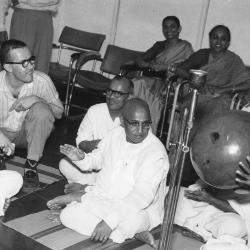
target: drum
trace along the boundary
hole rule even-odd
[[[246,156],[250,154],[250,113],[236,110],[232,110],[224,113],[208,117],[201,122],[194,135],[191,145],[191,159],[193,167],[198,175],[203,181],[212,186],[221,189],[231,189],[239,187],[235,182],[236,173],[235,173],[238,168],[238,164],[240,161],[245,162]]]

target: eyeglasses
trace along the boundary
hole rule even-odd
[[[119,91],[113,90],[109,88],[107,90],[106,88],[105,94],[108,96],[112,96],[112,95],[116,98],[120,98],[122,96],[127,95],[130,93],[126,93]]]
[[[30,63],[33,67],[34,66],[36,57],[34,56],[32,56],[28,59],[26,59],[19,62],[5,62],[5,64],[21,64],[23,68],[27,68]]]
[[[149,129],[152,123],[151,121],[142,121],[144,122],[134,120],[130,121],[128,119],[124,118],[124,119],[129,125],[130,126],[135,128],[139,128],[141,125],[142,129]]]

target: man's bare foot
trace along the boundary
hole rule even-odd
[[[89,185],[85,184],[87,185],[83,185],[79,183],[69,183],[71,184],[66,184],[64,189],[64,193],[67,194],[74,192],[78,192],[85,193],[85,188]]]
[[[143,242],[144,242],[152,247],[156,249],[157,248],[155,240],[152,234],[148,231],[143,231],[145,232],[137,233],[135,236],[135,238]]]
[[[64,206],[74,201],[80,202],[81,200],[82,193],[78,192],[74,192],[74,193],[67,194],[65,195],[59,196],[47,202],[47,207],[50,209],[59,209]]]

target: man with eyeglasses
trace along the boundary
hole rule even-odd
[[[36,70],[38,70],[48,74],[49,70],[49,66],[51,55],[52,50],[53,32],[53,17],[56,13],[60,4],[60,0],[0,0],[0,39],[6,37],[7,35],[5,24],[6,20],[6,14],[8,13],[10,6],[13,10],[9,34],[9,39],[16,39],[24,41],[31,52],[31,53],[37,57],[37,61],[35,66]]]
[[[47,204],[50,209],[57,209],[70,203],[68,206],[61,211],[60,218],[63,225],[72,229],[82,234],[91,236],[92,240],[104,243],[110,238],[115,242],[120,243],[128,238],[132,238],[135,234],[149,230],[161,223],[164,211],[164,199],[166,192],[166,177],[169,167],[168,157],[164,146],[156,136],[152,134],[150,129],[151,119],[149,108],[146,102],[138,98],[128,99],[122,111],[121,121],[122,125],[114,129],[103,138],[97,150],[92,151],[90,154],[86,154],[81,150],[70,145],[63,145],[59,150],[69,158],[62,159],[60,165],[66,162],[74,165],[76,171],[100,170],[95,183],[93,186],[89,186],[82,192],[73,192],[50,200]]]
[[[47,75],[38,71],[34,71],[35,59],[31,54],[25,43],[17,40],[8,40],[2,43],[0,60],[4,70],[0,72],[0,131],[2,134],[1,147],[10,146],[12,141],[18,147],[27,147],[28,151],[24,169],[24,183],[25,187],[30,188],[39,187],[39,182],[37,168],[40,159],[43,153],[44,145],[52,130],[55,118],[60,119],[63,113],[63,107],[53,83]]]
[[[123,76],[118,75],[113,78],[110,84],[108,89],[104,93],[106,97],[106,103],[102,103],[94,105],[89,108],[80,125],[78,131],[76,140],[76,144],[78,148],[82,150],[86,153],[89,153],[93,150],[97,148],[102,138],[111,130],[120,125],[120,118],[123,107],[128,98],[130,98],[133,92],[133,82],[127,78]],[[79,173],[71,169],[67,166],[61,165],[60,171],[69,181],[70,184],[65,185],[65,193],[69,192],[73,190],[84,188],[85,187],[74,182],[78,177]],[[97,172],[92,172],[82,176],[84,180],[80,183],[93,184],[95,180]],[[73,177],[75,173],[77,177]]]

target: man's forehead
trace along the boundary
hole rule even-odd
[[[138,108],[134,107],[129,110],[128,111],[126,115],[126,118],[130,120],[137,121],[149,121],[151,120],[150,115],[147,110],[142,108]]]
[[[24,48],[17,48],[13,49],[9,52],[9,56],[13,59],[17,59],[21,60],[30,58],[31,56],[31,54],[28,48],[26,47],[22,47]]]
[[[127,92],[129,89],[129,84],[128,80],[124,79],[115,79],[113,80],[112,80],[110,84],[110,88],[114,90],[125,91]]]

